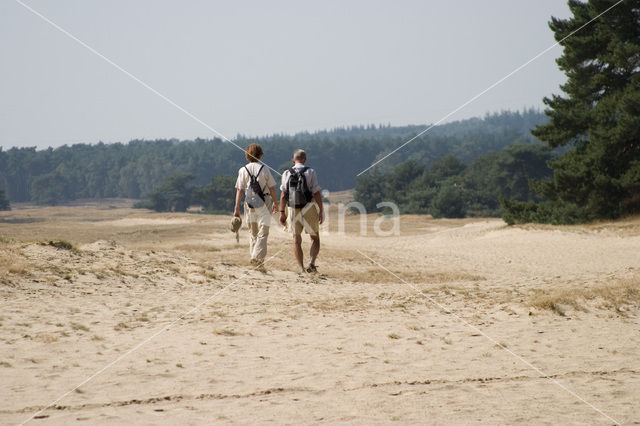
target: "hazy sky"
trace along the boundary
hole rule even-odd
[[[249,136],[329,128],[354,124],[385,123],[395,125],[433,123],[555,42],[547,24],[551,16],[569,17],[566,0],[430,0],[416,1],[326,0],[314,2],[295,1],[23,0],[23,1],[229,138],[241,133]],[[58,146],[63,144],[127,141],[137,138],[212,138],[215,134],[12,0],[0,0],[0,146],[6,149],[12,146]],[[564,78],[554,62],[562,51],[557,47],[448,120],[456,120],[500,110],[542,106],[541,98],[557,92]]]

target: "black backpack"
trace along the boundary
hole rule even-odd
[[[287,187],[288,206],[295,208],[303,208],[312,200],[313,196],[307,185],[306,179],[304,172],[310,168],[306,166],[302,168],[298,168],[292,167],[290,170],[290,175]]]
[[[264,163],[260,168],[255,177],[250,173],[249,169],[245,165],[245,168],[250,178],[250,183],[249,187],[246,192],[246,200],[248,207],[253,208],[257,208],[263,206],[265,202],[265,195],[257,179],[264,166]]]

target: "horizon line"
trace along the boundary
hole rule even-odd
[[[261,135],[250,135],[237,133],[232,140],[262,139],[281,136],[282,137],[294,137],[298,135],[310,135],[333,132],[339,130],[354,130],[358,128],[365,128],[366,131],[369,126],[374,126],[375,130],[387,128],[420,127],[425,127],[433,125],[428,123],[416,124],[409,123],[405,124],[380,123],[354,124],[304,130],[300,130],[293,132],[281,132],[265,133]],[[16,149],[28,149],[35,148],[37,151],[67,147],[71,147],[77,145],[86,145],[93,146],[102,144],[106,145],[119,144],[127,144],[137,141],[145,142],[164,141],[191,142],[199,140],[211,141],[215,140],[219,140],[225,143],[229,143],[220,137],[204,138],[199,136],[192,138],[166,137],[147,138],[132,138],[125,142],[119,140],[107,141],[99,140],[91,142],[65,142],[58,145],[53,145],[43,146],[37,145],[12,146],[6,147],[0,143],[0,151]],[[437,128],[460,122],[477,119],[481,120],[485,120],[490,117],[506,113],[517,113],[536,112],[542,114],[546,112],[538,107],[531,106],[516,110],[506,109],[488,111],[481,116],[477,115],[445,122],[433,127]]]

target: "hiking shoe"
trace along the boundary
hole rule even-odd
[[[315,265],[311,264],[306,268],[306,272],[309,273],[316,273],[317,271],[317,269]]]
[[[261,259],[251,259],[250,261],[250,265],[253,267],[260,267],[263,265],[264,261]]]

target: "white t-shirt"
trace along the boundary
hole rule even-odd
[[[304,173],[305,178],[308,188],[313,195],[321,190],[321,189],[318,183],[318,179],[315,170],[308,168]],[[287,190],[287,187],[290,176],[290,172],[288,168],[283,174],[280,188],[283,192]],[[295,163],[294,168],[300,169],[306,166],[301,163]]]
[[[246,170],[248,169],[253,176],[256,177],[266,196],[269,195],[269,188],[275,187],[276,183],[268,167],[258,162],[252,162],[243,167],[240,168],[238,172],[238,176],[235,188],[244,190],[248,189],[250,182],[250,177]],[[258,172],[262,166],[259,176]]]
[[[236,184],[236,189],[241,189],[246,191],[249,187],[250,183],[250,177],[247,172],[247,168],[253,176],[257,178],[258,182],[262,188],[265,195],[265,204],[260,207],[253,209],[249,209],[245,202],[245,223],[256,222],[260,225],[270,226],[271,213],[270,209],[275,200],[271,200],[269,188],[275,187],[276,183],[269,169],[266,165],[260,170],[262,164],[258,162],[253,162],[239,169]]]

